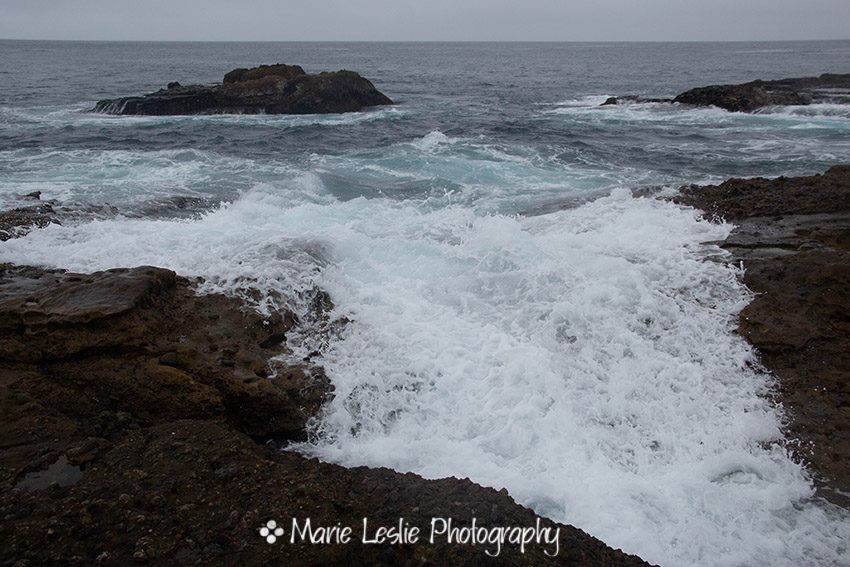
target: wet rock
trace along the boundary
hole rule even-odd
[[[419,543],[389,546],[362,545],[356,536],[349,545],[267,544],[258,527],[275,518],[288,528],[293,518],[325,526],[350,525],[356,535],[365,516],[375,526],[395,526],[401,517],[427,534],[432,517],[451,518],[466,525],[474,515],[480,525],[532,527],[539,518],[500,492],[458,479],[429,480],[384,469],[343,468],[277,449],[289,439],[305,440],[307,424],[333,392],[321,368],[274,359],[272,379],[258,378],[257,369],[285,347],[264,342],[300,323],[290,312],[264,317],[246,309],[239,300],[219,295],[195,296],[191,282],[165,269],[146,267],[82,274],[0,264],[0,535],[3,563],[41,565],[68,562],[81,565],[176,564],[377,564],[388,561],[396,565],[493,564],[645,565],[641,560],[610,548],[580,530],[540,518],[542,525],[560,529],[558,559],[545,556],[552,548],[534,544],[522,552],[509,544],[495,561],[487,557],[482,546]],[[334,326],[331,297],[313,289],[310,321],[324,328]],[[234,364],[221,366],[223,356]]]
[[[167,352],[159,357],[159,363],[162,365],[175,367],[179,366],[180,360],[176,352]]]
[[[222,84],[209,86],[203,85],[184,86],[177,82],[168,83],[168,88],[151,94],[98,101],[93,112],[124,115],[180,115],[234,113],[301,114],[355,112],[372,106],[393,104],[391,100],[376,89],[372,83],[355,72],[345,70],[315,74],[306,74],[301,67],[278,64],[247,69],[236,69],[226,74]]]
[[[87,464],[93,461],[100,455],[104,453],[110,447],[110,443],[106,439],[100,438],[88,438],[80,444],[69,448],[67,452],[68,458],[70,463],[78,466]]]
[[[0,267],[0,368],[10,380],[32,374],[27,388],[15,386],[10,405],[23,415],[28,407],[15,402],[22,394],[41,401],[44,391],[56,398],[55,383],[63,386],[65,400],[52,409],[73,410],[73,415],[96,415],[103,408],[116,417],[101,418],[103,433],[134,423],[146,424],[167,417],[225,418],[251,436],[300,437],[307,420],[326,399],[330,391],[328,380],[318,370],[297,375],[303,378],[282,384],[256,378],[257,364],[279,351],[258,346],[267,338],[261,315],[245,310],[238,300],[219,296],[195,296],[187,281],[166,270],[150,267],[112,270],[85,275],[8,266]],[[228,344],[240,357],[228,356],[222,366],[217,344]],[[85,394],[78,404],[73,399]]]
[[[10,210],[0,211],[0,242],[16,237],[24,235],[33,228],[42,228],[52,223],[59,223],[58,217],[51,204],[44,204],[18,208]]]
[[[567,565],[646,565],[638,559],[613,550],[578,529],[541,519],[542,527],[560,528],[559,555],[554,560],[543,554],[553,548],[531,543],[522,555],[517,546],[507,545],[496,560],[484,555],[484,546],[431,544],[426,540],[432,517],[451,518],[467,527],[474,515],[482,526],[534,526],[538,516],[518,505],[506,494],[459,479],[426,480],[414,474],[401,474],[387,469],[343,468],[259,444],[219,422],[180,419],[124,435],[104,457],[92,465],[74,487],[49,500],[37,492],[0,493],[0,506],[17,499],[24,507],[10,507],[11,516],[0,525],[0,538],[4,543],[4,557],[29,557],[41,564],[51,556],[79,556],[84,564],[100,563],[125,565],[137,560],[158,564],[186,563],[219,564],[222,556],[238,564],[253,565],[286,563],[297,565],[344,564],[375,565],[390,559],[396,565],[554,564]],[[289,532],[292,519],[310,519],[314,526],[352,526],[355,538],[348,544],[290,543],[287,538],[271,546],[259,534],[259,527],[273,518]],[[398,545],[363,545],[359,541],[364,516],[372,526],[395,526],[401,517],[424,534],[417,543]],[[43,538],[48,519],[55,517],[59,509],[71,519],[90,514],[97,522],[78,522]],[[172,484],[176,489],[167,492],[166,506],[146,506],[151,488]],[[144,471],[147,475],[141,486],[134,471]],[[175,447],[193,447],[192,453],[181,452]]]
[[[850,193],[846,190],[850,182],[850,165],[837,165],[821,174],[805,177],[767,179],[763,178],[741,179],[730,179],[717,186],[687,186],[681,189],[681,196],[674,200],[699,208],[714,216],[719,216],[732,221],[757,217],[771,217],[791,215],[850,212]]]
[[[189,218],[196,217],[205,211],[209,210],[216,202],[207,198],[177,195],[161,198],[141,203],[121,211],[122,215],[132,218]]]

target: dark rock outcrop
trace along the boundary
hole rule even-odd
[[[714,85],[692,89],[678,95],[673,102],[698,106],[716,106],[730,111],[751,112],[766,106],[781,105],[806,105],[816,102],[828,101],[847,102],[850,94],[850,74],[824,74],[818,77],[793,78],[769,81],[758,80],[742,84]]]
[[[255,114],[316,114],[354,112],[367,107],[393,104],[389,98],[377,90],[371,82],[352,71],[325,72],[313,75],[305,73],[301,67],[278,64],[248,69],[236,69],[226,74],[221,85],[194,85],[184,86],[177,82],[168,83],[168,88],[146,95],[103,100],[95,105],[93,112],[123,115],[178,115],[234,113]]]
[[[625,95],[623,96],[613,96],[606,99],[600,106],[608,106],[626,104],[657,103],[668,103],[672,102],[672,99],[662,98],[651,98],[634,95]]]
[[[195,296],[188,281],[167,270],[149,267],[113,270],[91,274],[76,274],[6,266],[0,270],[0,370],[6,377],[25,370],[28,385],[49,388],[50,381],[59,379],[63,390],[77,390],[88,399],[63,408],[61,404],[51,409],[94,420],[98,411],[123,412],[142,425],[170,418],[191,416],[222,419],[254,438],[303,439],[305,422],[318,410],[331,389],[320,369],[304,366],[270,368],[268,359],[280,350],[280,339],[269,345],[269,337],[283,337],[295,320],[290,313],[268,318],[244,310],[238,300],[215,295]]]
[[[730,179],[716,186],[689,186],[681,189],[681,196],[677,200],[734,222],[753,217],[770,217],[792,215],[831,214],[850,212],[850,165],[833,166],[823,174],[806,177],[780,177],[773,179],[758,178],[744,179]]]
[[[738,331],[758,349],[761,361],[778,379],[779,400],[789,413],[788,437],[795,441],[794,451],[811,467],[823,495],[845,506],[850,504],[850,400],[850,166],[835,166],[824,174],[807,177],[767,179],[731,179],[717,186],[683,188],[677,201],[706,210],[711,216],[726,218],[738,226],[723,244],[745,267],[744,283],[757,294],[740,315]]]
[[[307,362],[269,364],[269,358],[287,351],[282,342],[297,320],[287,312],[266,318],[244,308],[240,301],[219,295],[196,296],[189,281],[165,269],[146,267],[81,274],[5,265],[0,273],[0,565],[122,565],[135,564],[268,565],[482,564],[645,565],[640,559],[618,552],[575,528],[540,519],[542,525],[559,529],[559,555],[551,559],[552,545],[530,544],[522,554],[516,545],[505,545],[497,559],[485,556],[485,547],[427,541],[431,518],[453,518],[455,525],[504,526],[533,527],[539,518],[501,492],[455,478],[433,481],[384,469],[344,468],[280,450],[279,441],[304,438],[306,424],[332,390],[321,369]],[[397,526],[400,518],[423,531],[417,544],[361,544],[362,520],[368,517],[370,528]],[[292,519],[318,526],[348,526],[354,531],[351,543],[289,542]],[[273,518],[287,530],[273,546],[260,536],[259,528]],[[317,320],[326,316],[331,303],[327,294],[317,293],[311,304]]]
[[[0,242],[22,236],[34,229],[43,228],[51,224],[62,225],[68,223],[80,222],[113,217],[118,213],[118,209],[107,203],[98,204],[86,203],[63,203],[57,200],[40,200],[40,192],[35,192],[21,197],[23,201],[35,201],[39,203],[0,211]],[[128,209],[121,212],[128,216],[138,216],[142,214],[165,217],[188,216],[194,213],[181,201],[189,198],[176,196],[166,199],[141,204],[139,211]],[[177,207],[182,204],[183,208]]]
[[[0,241],[4,241],[15,237],[24,235],[33,228],[42,228],[52,223],[59,223],[58,217],[51,203],[42,204],[2,211],[0,211]]]

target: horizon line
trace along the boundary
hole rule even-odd
[[[37,38],[13,38],[0,38],[0,41],[100,43],[377,43],[407,43],[411,44],[422,43],[568,43],[583,44],[596,43],[600,44],[623,43],[796,43],[850,41],[850,37],[842,38],[794,39],[754,39],[750,40],[730,39],[703,39],[689,40],[667,39],[638,39],[624,40],[620,39],[602,40],[503,39],[481,40],[432,39],[412,40],[358,40],[338,39],[256,40],[234,39],[223,40],[211,39],[83,39]]]

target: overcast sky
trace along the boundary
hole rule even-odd
[[[305,41],[310,40],[477,40],[637,41],[849,39],[850,33],[850,0],[240,0],[0,0],[0,39],[185,40]]]

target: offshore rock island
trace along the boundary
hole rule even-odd
[[[648,98],[632,95],[609,97],[601,106],[608,106],[629,103],[675,103],[701,107],[714,106],[733,112],[753,112],[768,106],[802,106],[819,103],[850,103],[850,74],[827,74],[816,77],[792,78],[771,81],[757,80],[740,84],[713,85],[691,89],[682,93],[671,99],[659,98]]]
[[[770,81],[758,80],[742,84],[716,85],[692,89],[674,97],[673,102],[698,106],[716,106],[730,111],[751,112],[767,106],[783,105],[794,106],[808,105],[823,102],[850,102],[850,74],[823,74],[817,77],[793,78]]]
[[[356,112],[368,107],[393,104],[392,100],[376,89],[372,83],[355,72],[344,70],[309,75],[298,65],[274,64],[247,69],[241,68],[226,73],[222,83],[217,85],[182,85],[178,82],[169,83],[167,88],[145,95],[102,100],[95,105],[93,112],[120,115],[183,115],[206,114],[318,114]]]

